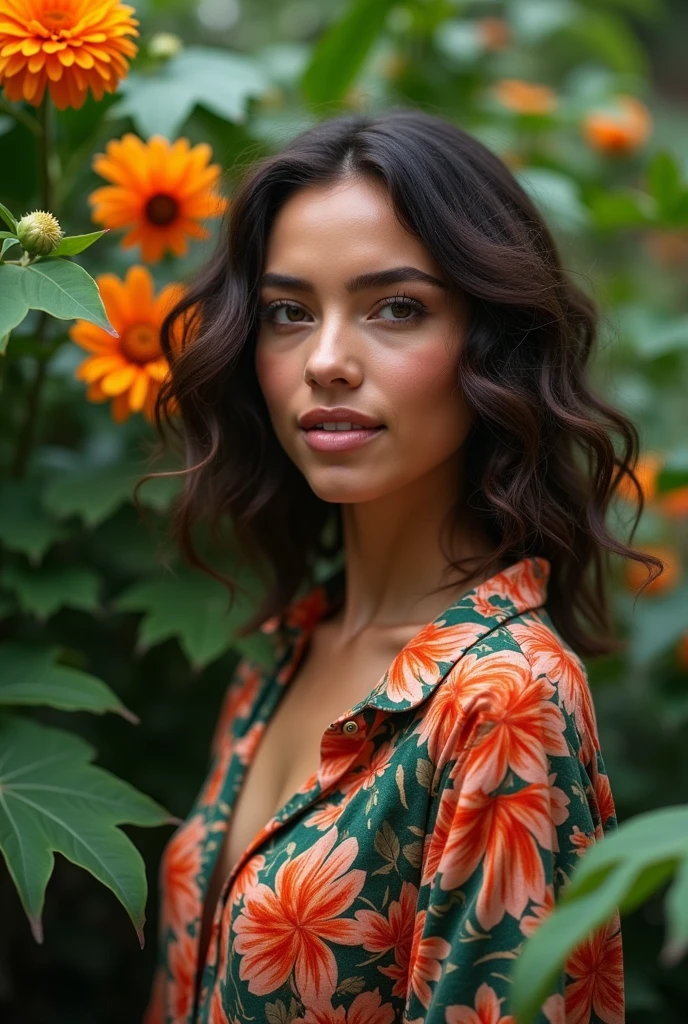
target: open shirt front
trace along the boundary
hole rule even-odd
[[[289,1024],[297,1019],[312,1024],[511,1024],[509,972],[524,942],[550,910],[586,848],[616,827],[614,804],[599,745],[594,709],[583,663],[558,634],[545,609],[550,563],[539,556],[518,561],[468,592],[410,639],[368,696],[331,723],[322,736],[320,767],[252,840],[226,880],[215,910],[197,1007],[194,998],[203,900],[244,778],[265,729],[304,656],[315,625],[331,608],[342,572],[296,600],[264,628],[276,631],[277,661],[269,671],[242,659],[229,687],[215,734],[211,770],[188,816],[169,841],[162,860],[159,963],[144,1024]],[[571,955],[539,1013],[538,1024],[624,1024],[621,936],[618,915]]]

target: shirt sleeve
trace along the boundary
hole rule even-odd
[[[567,658],[565,681],[555,671],[543,672],[521,649],[467,655],[454,666],[457,700],[455,724],[436,769],[436,798],[425,842],[409,971],[405,1024],[516,1024],[510,1013],[510,973],[525,941],[551,911],[559,893],[587,847],[615,826],[614,808],[601,756],[585,668],[575,656]],[[612,921],[579,946],[560,973],[538,1015],[538,1024],[624,1024],[621,943],[618,912]]]

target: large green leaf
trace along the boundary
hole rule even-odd
[[[83,671],[55,663],[57,649],[8,642],[0,645],[0,705],[45,705],[67,711],[83,710],[98,714],[115,712],[135,724],[140,720],[126,707],[106,684]]]
[[[632,595],[625,595],[629,618],[630,632],[628,652],[629,660],[633,665],[650,664],[667,649],[677,642],[686,628],[686,609],[688,605],[688,584],[684,584],[669,592],[650,597],[643,600],[642,595],[633,608]]]
[[[672,949],[685,949],[688,942],[688,886],[685,873],[688,862],[688,807],[675,806],[639,815],[621,825],[615,833],[589,848],[564,891],[559,904],[526,943],[513,972],[513,1010],[521,1024],[530,1024],[534,1021],[556,975],[563,967],[568,956],[582,940],[611,918],[617,908],[623,912],[632,910],[646,899],[680,869],[676,882],[668,894],[669,943]]]
[[[120,611],[133,611],[146,613],[139,631],[139,649],[143,650],[175,636],[186,656],[195,668],[201,668],[236,645],[233,630],[250,614],[250,604],[238,593],[233,609],[229,610],[229,594],[223,585],[209,577],[184,570],[177,574],[171,574],[135,584],[114,600],[114,607]]]
[[[77,264],[64,259],[48,257],[22,267],[15,264],[0,263],[0,338],[20,324],[31,308],[42,310],[59,319],[84,319],[102,328],[115,337],[117,333],[109,321],[96,283],[84,269]]]
[[[46,488],[45,506],[59,518],[78,514],[88,526],[93,526],[105,520],[123,504],[132,499],[134,487],[145,471],[143,466],[129,463],[108,465],[63,475]],[[164,512],[181,486],[181,477],[167,477],[144,482],[138,492],[138,499],[141,504]]]
[[[578,188],[574,180],[563,174],[544,168],[533,167],[514,172],[518,181],[551,220],[565,230],[578,231],[588,223],[588,212],[581,200]]]
[[[26,554],[34,562],[38,562],[52,544],[66,536],[67,531],[48,514],[41,503],[38,485],[33,481],[8,481],[0,485],[0,542],[8,549]]]
[[[31,572],[17,566],[7,566],[0,574],[0,583],[7,589],[15,593],[22,611],[35,614],[40,620],[45,620],[61,608],[67,606],[87,611],[96,611],[99,606],[98,592],[100,584],[99,577],[91,570],[85,567],[71,564],[64,566],[34,568]]]
[[[170,139],[175,137],[198,103],[231,123],[241,123],[245,120],[249,98],[259,96],[269,88],[269,80],[258,62],[246,55],[208,47],[187,47],[176,56],[168,60],[154,73],[131,72],[120,84],[119,91],[123,98],[107,111],[107,118],[131,117],[142,134],[147,137],[157,132]]]
[[[398,0],[379,0],[372,4],[367,0],[353,0],[341,18],[331,26],[315,46],[312,58],[301,79],[301,89],[309,103],[316,106],[340,101],[355,78],[382,32],[389,12]]]
[[[142,946],[147,888],[144,862],[132,842],[117,826],[126,823],[145,827],[176,822],[162,806],[110,773],[90,763],[96,751],[80,737],[15,716],[0,719],[0,846],[37,941],[43,941],[41,917],[47,883],[52,873],[55,851],[87,870],[114,892],[131,918]]]

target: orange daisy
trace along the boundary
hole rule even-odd
[[[172,143],[160,135],[153,135],[147,143],[132,133],[127,133],[119,140],[111,140],[106,147],[106,154],[96,154],[93,160],[93,170],[113,184],[96,189],[88,198],[93,207],[92,220],[108,228],[128,228],[129,232],[121,242],[126,249],[140,242],[144,262],[151,263],[159,261],[168,249],[176,256],[185,256],[188,246],[188,235],[203,240],[210,238],[210,232],[198,222],[204,218],[221,216],[229,202],[214,190],[222,168],[217,164],[208,164],[212,152],[209,144],[201,143],[191,148],[188,139],[181,138]]]
[[[494,94],[501,105],[518,114],[548,114],[554,111],[557,105],[557,95],[549,86],[529,82],[519,79],[501,79],[494,86]]]
[[[121,423],[133,412],[141,411],[152,423],[154,406],[161,384],[169,373],[169,364],[161,349],[160,328],[165,315],[182,294],[184,288],[177,284],[167,284],[155,297],[152,277],[146,267],[137,265],[128,269],[124,282],[110,272],[95,277],[109,318],[120,336],[115,339],[104,330],[84,320],[78,320],[68,332],[74,342],[93,354],[77,368],[76,377],[89,385],[86,395],[90,401],[98,402],[112,399],[112,412],[114,420]],[[178,343],[176,334],[172,339]]]
[[[614,109],[592,111],[585,116],[581,124],[582,135],[588,144],[594,149],[607,156],[625,156],[639,150],[649,137],[653,126],[652,116],[646,105],[634,96],[620,95],[615,98]]]
[[[23,100],[36,107],[42,102],[46,86],[56,107],[61,110],[71,107],[77,109],[82,106],[90,89],[96,100],[101,100],[105,92],[113,93],[128,71],[130,61],[139,49],[127,36],[139,36],[134,7],[112,0],[0,0],[0,83],[4,88],[7,99],[16,102]]]

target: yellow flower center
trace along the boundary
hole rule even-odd
[[[159,358],[162,354],[160,344],[158,328],[148,323],[139,323],[131,326],[123,333],[120,344],[124,353],[132,362],[143,363]]]
[[[179,204],[175,198],[165,193],[158,193],[150,198],[146,204],[145,211],[147,219],[156,226],[165,226],[171,223],[177,218],[179,211]]]

